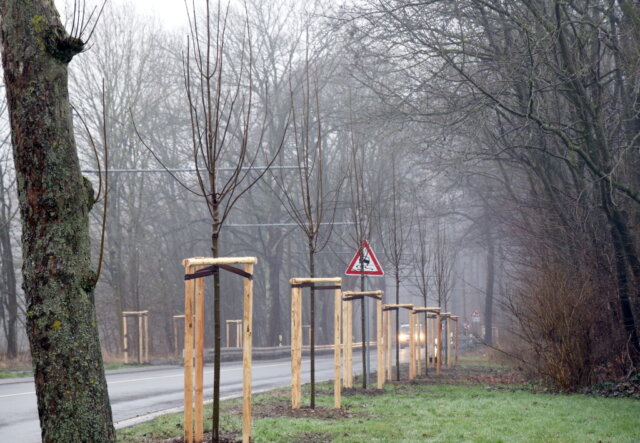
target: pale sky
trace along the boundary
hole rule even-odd
[[[186,25],[187,19],[184,0],[107,0],[113,4],[128,3],[135,5],[136,10],[155,16],[164,24],[168,27],[177,27]],[[70,5],[70,11],[73,11],[73,0],[54,0],[62,17],[64,16],[65,5]],[[101,5],[103,1],[93,0],[86,0],[87,9],[93,8],[96,5]]]

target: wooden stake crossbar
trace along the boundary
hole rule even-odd
[[[185,307],[184,362],[184,442],[189,443],[201,443],[203,439],[203,382],[204,360],[204,279],[202,278],[212,274],[221,268],[243,276],[243,363],[243,418],[242,437],[243,443],[249,443],[251,434],[251,377],[252,355],[253,265],[257,263],[257,257],[209,258],[197,257],[183,260],[185,271]],[[244,264],[244,270],[229,267],[234,264]],[[195,349],[195,381],[194,378],[194,347]]]
[[[381,312],[386,313],[387,321],[387,325],[386,338],[383,339],[387,344],[384,357],[387,362],[387,379],[392,380],[392,344],[394,335],[392,325],[392,317],[390,314],[391,311],[397,311],[400,309],[406,309],[410,311],[409,321],[410,319],[410,348],[409,379],[411,380],[415,377],[414,373],[415,365],[415,344],[413,316],[414,304],[386,304],[381,306]]]
[[[122,311],[123,323],[123,349],[124,363],[128,365],[129,349],[128,350],[129,342],[127,331],[127,317],[137,317],[138,323],[138,363],[140,364],[149,362],[148,351],[148,346],[149,342],[148,335],[148,310],[142,311]]]
[[[292,409],[300,409],[301,397],[301,372],[302,350],[302,289],[306,287],[312,287],[316,290],[330,289],[334,291],[334,398],[334,408],[341,408],[341,364],[340,355],[341,341],[340,337],[342,309],[341,302],[342,293],[341,289],[342,278],[337,277],[333,278],[290,278],[291,290],[291,361],[292,383],[291,393]],[[335,285],[316,285],[316,283],[332,283]]]
[[[226,320],[226,347],[229,348],[230,346],[230,326],[235,323],[236,329],[236,342],[235,347],[239,349],[242,345],[242,319],[236,320]]]
[[[344,291],[341,298],[345,302],[350,302],[368,297],[373,298],[376,302],[377,347],[378,368],[377,375],[377,388],[382,389],[384,385],[384,363],[385,359],[384,354],[384,340],[380,335],[384,336],[383,330],[382,299],[385,292],[381,290],[373,291]],[[345,303],[344,306],[348,306],[348,313],[345,311],[343,322],[344,322],[343,334],[345,338],[344,349],[345,372],[344,377],[346,389],[353,387],[353,374],[352,370],[353,358],[353,344],[352,339],[353,335],[352,310],[352,303]],[[363,336],[363,344],[365,339]]]

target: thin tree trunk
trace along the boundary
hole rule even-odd
[[[0,0],[0,14],[2,21],[3,66],[7,93],[22,223],[23,283],[27,306],[27,332],[30,342],[39,415],[43,442],[113,442],[115,438],[99,339],[94,301],[96,274],[91,270],[88,219],[88,214],[93,204],[93,191],[89,182],[81,176],[74,137],[67,85],[68,65],[72,58],[83,49],[83,42],[68,35],[62,26],[53,2],[41,0],[25,2]]]
[[[213,322],[214,332],[214,368],[212,422],[212,442],[219,442],[220,399],[220,379],[221,357],[221,295],[220,276],[219,272],[215,272],[213,276],[214,294],[214,318]],[[217,221],[217,208],[213,208],[214,218],[212,240],[212,258],[219,257],[219,231],[220,225]]]
[[[396,316],[395,335],[396,353],[395,351],[396,363],[396,377],[397,381],[400,381],[400,352],[399,333],[400,329],[399,320],[399,309],[395,309]],[[395,303],[399,304],[400,283],[398,278],[396,278],[395,297]],[[425,295],[425,301],[426,297]],[[426,301],[425,302],[426,307]]]
[[[366,317],[365,300],[365,296],[361,300],[361,320],[362,342],[362,360],[363,370],[362,379],[363,389],[367,389],[367,373],[366,350],[367,347],[366,342]],[[365,285],[364,264],[362,258],[363,258],[364,250],[362,250],[360,255],[361,259],[361,279],[360,290],[365,292]]]
[[[315,292],[313,286],[310,289],[310,362],[311,392],[310,405],[311,409],[315,409]],[[313,248],[313,238],[309,237],[308,248],[309,246],[309,261],[310,277],[315,278],[315,260]]]

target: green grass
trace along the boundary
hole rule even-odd
[[[31,377],[34,373],[30,370],[25,370],[0,370],[0,379],[20,378],[25,377]],[[126,364],[128,365],[120,364],[105,364],[105,370],[125,369],[134,368],[146,367],[146,365],[132,364]]]
[[[312,435],[319,441],[348,442],[412,442],[419,441],[442,442],[640,442],[640,402],[632,399],[612,399],[578,395],[561,395],[541,394],[482,386],[405,385],[387,386],[384,395],[343,397],[343,408],[350,417],[333,419],[279,417],[281,418],[254,418],[252,437],[254,442],[292,442],[309,440]],[[119,442],[144,442],[146,437],[167,437],[182,434],[181,415],[174,415],[119,432]],[[231,414],[222,414],[223,431],[240,430],[241,418],[238,412],[238,400],[224,404],[223,411],[231,409]],[[254,396],[255,410],[271,403],[285,404],[289,398],[279,393]],[[329,409],[334,402],[326,384],[320,389],[328,395],[319,395],[318,404]],[[305,397],[302,404],[309,404]]]
[[[30,371],[16,371],[0,370],[0,379],[19,378],[24,377],[28,377],[32,376],[32,372]]]

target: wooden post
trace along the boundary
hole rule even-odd
[[[184,363],[184,437],[185,443],[193,443],[194,439],[193,432],[193,366],[194,326],[193,310],[194,280],[185,280],[185,302]],[[190,272],[190,267],[185,264],[185,274]]]
[[[301,396],[301,381],[300,377],[301,363],[302,329],[301,288],[291,288],[291,295],[291,354],[292,390],[291,388],[292,408],[296,409],[300,408]]]
[[[334,408],[341,408],[341,362],[340,358],[341,346],[340,334],[341,330],[341,320],[342,300],[341,289],[336,289],[334,293]]]
[[[344,357],[345,373],[346,374],[345,381],[345,385],[348,389],[353,387],[353,303],[346,303],[347,307],[347,340],[345,344],[345,349],[346,353]]]
[[[435,367],[435,335],[434,318],[431,314],[427,314],[428,328],[429,332],[428,333],[428,367],[433,368]]]
[[[302,344],[302,285],[314,285],[317,283],[331,283],[335,284],[331,286],[315,286],[316,291],[324,289],[332,289],[335,285],[334,299],[335,299],[334,314],[334,404],[336,408],[340,408],[341,398],[341,382],[340,378],[341,364],[340,356],[341,306],[342,293],[341,290],[342,278],[339,277],[335,278],[294,278],[290,279],[292,300],[291,305],[291,325],[292,329],[291,333],[292,339],[291,351],[292,359],[292,387],[291,391],[292,401],[292,408],[297,410],[300,406],[301,392],[300,370],[301,366]]]
[[[454,362],[457,366],[458,362],[458,358],[459,352],[458,354],[459,336],[459,324],[458,322],[459,316],[452,316],[452,320],[455,322],[454,331],[454,338],[455,358]]]
[[[149,344],[148,323],[148,311],[146,311],[144,318],[144,322],[145,342],[145,363],[149,363],[150,362],[149,357]]]
[[[226,322],[226,347],[229,348],[230,346],[230,323],[228,319]]]
[[[123,348],[124,360],[124,364],[128,364],[128,345],[129,343],[127,331],[127,317],[123,315],[123,323],[122,321],[123,329]]]
[[[385,349],[384,330],[382,310],[382,300],[376,300],[377,324],[377,389],[383,389],[385,378]]]
[[[201,443],[204,439],[203,428],[204,430],[203,392],[204,350],[204,278],[198,278],[195,283],[195,342],[195,406],[194,410],[195,426],[194,439],[196,443]],[[202,266],[193,267],[194,271],[200,270]]]
[[[387,351],[386,355],[387,361],[387,379],[392,380],[392,370],[393,352],[392,354],[394,340],[393,327],[393,320],[392,316],[391,311],[385,311],[386,315],[387,325]]]
[[[342,303],[342,339],[343,361],[343,370],[342,379],[343,387],[348,388],[347,382],[348,358],[349,354],[348,345],[348,336],[350,335],[349,324],[349,310],[350,303]]]
[[[417,369],[416,373],[418,377],[422,375],[422,350],[423,336],[424,336],[421,323],[420,316],[418,313],[415,313],[415,317],[417,333],[416,354],[416,361]]]
[[[143,337],[142,316],[138,316],[138,364],[141,364],[143,361]]]
[[[184,339],[185,343],[184,356],[184,439],[185,443],[195,443],[200,443],[203,438],[203,403],[202,399],[204,359],[204,281],[202,277],[185,280],[185,332]],[[248,443],[250,439],[251,423],[251,350],[252,279],[245,277],[244,286],[244,309],[245,325],[246,345],[243,351],[243,442]],[[245,270],[249,270],[248,275],[252,276],[252,265],[258,261],[255,257],[225,258],[207,258],[197,257],[183,260],[186,275],[205,266],[245,264]],[[196,350],[195,428],[194,425],[194,369],[193,364],[194,350],[194,339]],[[197,294],[194,301],[194,289]]]
[[[409,314],[409,336],[410,334],[409,341],[409,379],[410,381],[415,379],[415,316],[412,311]]]
[[[253,285],[253,280],[245,278],[243,281],[244,298],[243,305],[243,321],[242,323],[244,331],[242,340],[243,348],[243,426],[242,435],[243,443],[250,443],[252,416],[251,391],[252,383],[252,319],[253,305],[252,301]],[[244,271],[253,276],[253,264],[248,263],[244,265]]]
[[[439,376],[441,375],[442,357],[442,325],[441,318],[440,314],[437,314],[436,319],[437,349],[437,353],[436,357],[437,361],[436,366],[436,375]]]
[[[243,346],[244,338],[242,323],[243,322],[237,322],[236,325],[236,347],[240,347]]]
[[[446,347],[446,358],[443,363],[447,368],[451,368],[451,339],[452,337],[450,325],[450,318],[451,314],[448,312],[444,312],[446,313],[441,313],[441,319],[444,319],[445,321],[444,325],[446,333],[445,332]],[[445,343],[443,343],[443,348],[445,345]]]

